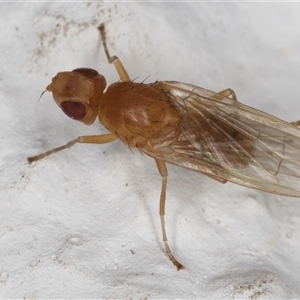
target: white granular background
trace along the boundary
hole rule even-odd
[[[195,84],[218,92],[229,87],[235,90],[239,101],[286,120],[293,121],[300,118],[300,3],[182,3],[160,2],[155,3],[135,2],[34,2],[2,3],[0,5],[0,141],[0,298],[38,299],[47,298],[163,299],[180,298],[248,298],[255,299],[300,298],[300,201],[245,188],[230,183],[223,185],[195,172],[168,165],[169,176],[166,212],[166,224],[170,245],[177,259],[185,266],[185,270],[178,272],[168,259],[163,246],[158,211],[161,180],[154,161],[118,141],[104,145],[79,145],[46,158],[32,165],[28,165],[26,158],[61,145],[81,135],[103,134],[107,131],[97,122],[89,127],[65,117],[47,92],[37,104],[40,95],[56,73],[80,67],[92,67],[105,76],[109,84],[119,80],[113,66],[107,63],[97,29],[99,23],[106,22],[110,54],[119,56],[131,77],[138,81],[174,80]]]

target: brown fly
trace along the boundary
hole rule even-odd
[[[27,159],[30,163],[79,143],[103,144],[119,139],[132,148],[136,148],[155,159],[162,181],[159,211],[164,245],[169,258],[179,271],[183,266],[174,257],[168,244],[164,218],[165,214],[166,189],[168,176],[166,162],[200,172],[222,183],[229,181],[248,187],[280,195],[300,197],[300,131],[297,126],[300,122],[288,123],[263,112],[240,103],[233,90],[227,89],[217,93],[189,84],[173,81],[159,81],[149,84],[132,82],[119,58],[115,56],[110,56],[106,43],[105,29],[103,23],[99,28],[108,62],[114,64],[120,78],[120,82],[113,83],[105,91],[106,79],[94,69],[81,68],[68,72],[59,72],[45,90],[51,92],[56,103],[66,115],[87,125],[92,124],[97,117],[110,133],[102,135],[81,136],[60,147]]]

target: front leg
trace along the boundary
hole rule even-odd
[[[112,142],[118,138],[117,136],[111,133],[102,135],[86,136],[81,136],[71,141],[64,145],[48,151],[39,155],[27,158],[28,162],[31,163],[33,162],[41,159],[52,154],[71,147],[77,143],[83,143],[102,144]]]
[[[109,63],[113,63],[119,75],[121,82],[131,81],[129,76],[126,70],[121,61],[117,56],[113,56],[111,57],[109,53],[106,41],[106,37],[105,26],[106,25],[102,24],[98,27],[98,29],[100,32],[103,46],[104,46],[105,53],[107,57]]]

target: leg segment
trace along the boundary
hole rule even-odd
[[[127,81],[131,81],[129,76],[127,72],[119,58],[117,56],[113,56],[111,57],[109,53],[106,41],[106,37],[105,26],[106,25],[102,24],[98,27],[98,29],[100,32],[102,41],[104,48],[105,53],[107,57],[109,63],[113,63],[119,75],[120,79],[122,82]]]
[[[165,227],[165,218],[164,220],[165,212],[166,191],[167,183],[167,177],[168,175],[166,166],[165,162],[161,160],[155,159],[157,166],[161,176],[162,176],[162,186],[160,200],[160,207],[159,212],[161,220],[161,226],[162,230],[163,240],[167,254],[172,262],[177,268],[179,270],[184,269],[183,265],[178,262],[173,255],[169,246]]]
[[[234,100],[234,101],[238,101],[235,93],[232,89],[228,88],[228,89],[223,90],[215,94],[213,98],[220,101],[226,97],[228,97]]]
[[[227,180],[220,177],[219,177],[212,175],[204,174],[203,172],[203,174],[212,179],[224,184],[228,181]]]
[[[293,125],[298,127],[299,125],[300,127],[300,120],[293,122],[290,123]]]
[[[238,101],[235,93],[232,89],[228,88],[228,89],[223,90],[219,92],[215,95],[214,99],[221,101],[224,97],[229,97],[236,101]],[[298,121],[291,122],[289,123],[297,127],[300,126],[300,120],[296,120]]]
[[[71,147],[75,144],[78,143],[85,143],[102,144],[111,142],[118,138],[116,135],[110,133],[110,134],[99,135],[91,136],[81,136],[75,139],[60,147],[51,150],[36,156],[30,157],[28,157],[28,162],[31,163],[33,162],[41,159],[52,154]]]
[[[238,101],[235,93],[234,90],[233,90],[229,88],[224,90],[223,90],[218,93],[219,94],[225,97],[229,97],[236,101]]]

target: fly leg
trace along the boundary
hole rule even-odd
[[[107,45],[106,41],[106,37],[105,26],[103,22],[98,28],[98,29],[100,32],[102,41],[104,48],[105,53],[107,57],[109,63],[113,63],[119,75],[120,79],[122,82],[131,81],[129,76],[120,59],[116,56],[110,56]]]
[[[43,158],[52,154],[71,147],[77,143],[85,143],[102,144],[111,142],[119,138],[115,135],[110,133],[110,134],[99,135],[89,136],[81,136],[71,141],[64,145],[51,150],[36,156],[30,157],[27,158],[29,163],[39,160]]]
[[[165,212],[166,190],[167,182],[167,178],[168,174],[165,162],[161,160],[155,159],[158,169],[162,178],[162,186],[160,200],[160,207],[159,212],[161,220],[161,226],[162,230],[163,240],[167,254],[172,262],[177,268],[178,270],[183,269],[183,266],[177,261],[173,255],[169,246],[165,226],[165,218],[164,220]],[[101,24],[98,28],[100,32],[102,41],[107,58],[109,63],[113,63],[117,71],[122,82],[127,81],[131,81],[129,76],[120,59],[116,56],[110,56],[107,46],[105,28],[104,24]]]
[[[213,175],[203,174],[205,175],[212,179],[224,184],[225,182],[226,184],[227,180],[220,177],[218,177]]]
[[[235,93],[232,89],[228,88],[228,89],[223,90],[215,94],[213,97],[215,100],[219,100],[220,101],[225,98],[228,97],[234,100],[234,101],[238,101]]]
[[[216,94],[213,98],[220,101],[225,97],[227,97],[231,98],[236,101],[238,101],[235,92],[231,89],[230,88],[221,91]],[[298,121],[291,122],[289,123],[297,127],[300,126],[300,120],[296,120]]]
[[[165,206],[166,196],[167,178],[168,174],[165,162],[163,160],[155,159],[157,166],[161,176],[162,176],[162,186],[160,198],[160,205],[159,212],[161,220],[161,226],[162,230],[163,240],[165,246],[166,252],[172,262],[177,268],[177,270],[180,270],[184,268],[182,264],[177,261],[173,255],[169,246],[165,227],[165,217],[164,219],[165,213]]]
[[[300,120],[297,121],[289,123],[291,124],[298,127],[299,125],[300,127]]]

